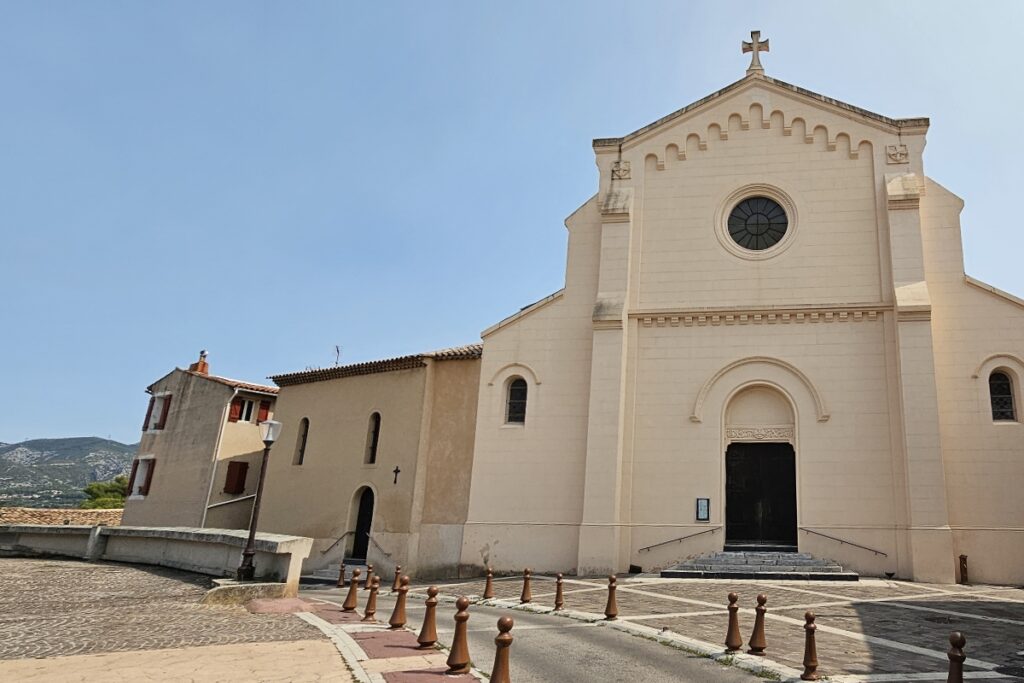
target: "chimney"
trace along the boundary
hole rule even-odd
[[[199,355],[199,360],[189,366],[189,371],[204,375],[209,375],[209,366],[206,359],[208,354],[206,350],[202,350]]]

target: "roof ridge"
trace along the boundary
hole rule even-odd
[[[477,359],[482,356],[482,342],[467,345],[443,348],[436,350],[407,355],[323,368],[312,368],[302,371],[273,375],[268,378],[280,387],[352,376],[407,369],[425,366],[425,359],[440,361]]]
[[[668,122],[678,118],[749,83],[762,82],[829,105],[845,110],[889,127],[900,130],[907,128],[927,127],[930,123],[928,117],[894,118],[877,113],[784,81],[762,74],[750,74],[711,93],[621,137],[595,138],[592,143],[594,148],[616,146],[632,140]]]

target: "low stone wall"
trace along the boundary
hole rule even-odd
[[[249,533],[244,530],[233,530],[177,527],[110,527],[26,525],[0,526],[0,548],[11,553],[69,556],[92,560],[108,560],[170,567],[220,577],[234,575]],[[309,554],[313,542],[310,538],[264,533],[257,533],[254,562],[257,580],[285,583],[285,595],[297,595],[302,562]]]

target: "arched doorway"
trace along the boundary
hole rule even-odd
[[[369,536],[371,531],[374,506],[374,493],[369,487],[365,487],[359,496],[353,547],[352,552],[352,559],[366,560],[367,555]]]
[[[794,440],[794,413],[789,400],[773,386],[755,385],[741,390],[732,397],[726,412],[725,494],[725,544],[727,548],[748,547],[770,547],[781,550],[795,550],[797,543],[797,485]]]

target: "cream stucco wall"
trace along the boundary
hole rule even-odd
[[[260,400],[270,400],[270,419],[274,416],[274,396],[236,390],[231,386],[177,368],[150,387],[153,394],[171,393],[171,407],[165,429],[143,432],[138,453],[140,457],[154,456],[156,462],[151,490],[146,497],[132,496],[125,505],[125,525],[185,526],[230,529],[247,528],[260,469],[263,444],[256,421]],[[245,491],[241,494],[224,494],[227,463],[235,459],[249,462]],[[228,407],[235,395],[255,402],[251,422],[228,422]]]
[[[283,424],[282,435],[272,451],[259,526],[260,530],[314,537],[315,541],[306,569],[317,569],[339,562],[352,546],[351,535],[336,544],[337,539],[355,529],[358,497],[366,486],[374,492],[375,501],[368,559],[382,572],[391,571],[396,563],[419,575],[456,575],[472,457],[473,428],[479,372],[479,360],[439,361],[426,360],[423,367],[282,386],[278,399],[276,416]],[[374,411],[382,415],[376,464],[365,464],[369,420]],[[293,464],[301,419],[308,418],[310,425],[303,465]],[[394,468],[401,469],[395,484]]]
[[[601,176],[599,194],[570,218],[568,267],[564,292],[485,331],[474,468],[463,556],[466,566],[589,572],[623,571],[630,563],[655,568],[723,545],[724,452],[730,440],[789,441],[796,449],[799,549],[832,558],[866,574],[953,581],[956,554],[971,549],[972,576],[1001,581],[1020,580],[1022,504],[1010,492],[1020,489],[1024,449],[1020,423],[993,425],[988,410],[987,373],[997,365],[1023,378],[1024,305],[964,281],[957,220],[959,200],[923,178],[924,119],[893,122],[753,75],[706,102],[617,141],[594,143]],[[760,194],[778,197],[790,216],[790,231],[777,249],[751,256],[733,246],[720,226],[737,198]],[[503,425],[506,383],[514,375],[527,379],[530,395],[525,426]],[[702,524],[693,518],[696,497],[711,498],[712,521]],[[732,413],[756,424],[728,425],[729,403],[736,394],[745,402]],[[777,425],[780,395],[791,406],[792,424]],[[649,548],[708,528],[716,532]]]
[[[122,523],[127,526],[201,526],[209,487],[209,481],[218,435],[224,415],[223,409],[233,393],[229,387],[197,377],[181,370],[175,370],[152,386],[153,394],[170,392],[172,396],[167,423],[163,430],[150,430],[142,434],[137,457],[153,456],[156,462],[150,492],[146,497],[131,496],[126,503]]]
[[[1024,302],[998,293],[964,277],[959,219],[962,201],[935,182],[929,182],[921,207],[926,226],[923,235],[929,286],[933,303],[932,325],[935,332],[936,366],[944,459],[956,555],[968,554],[971,581],[1020,583],[1024,564],[1024,466],[1024,434],[1021,383],[1024,378]],[[987,376],[996,369],[1007,371],[1015,381],[1017,422],[993,422],[990,409]]]

